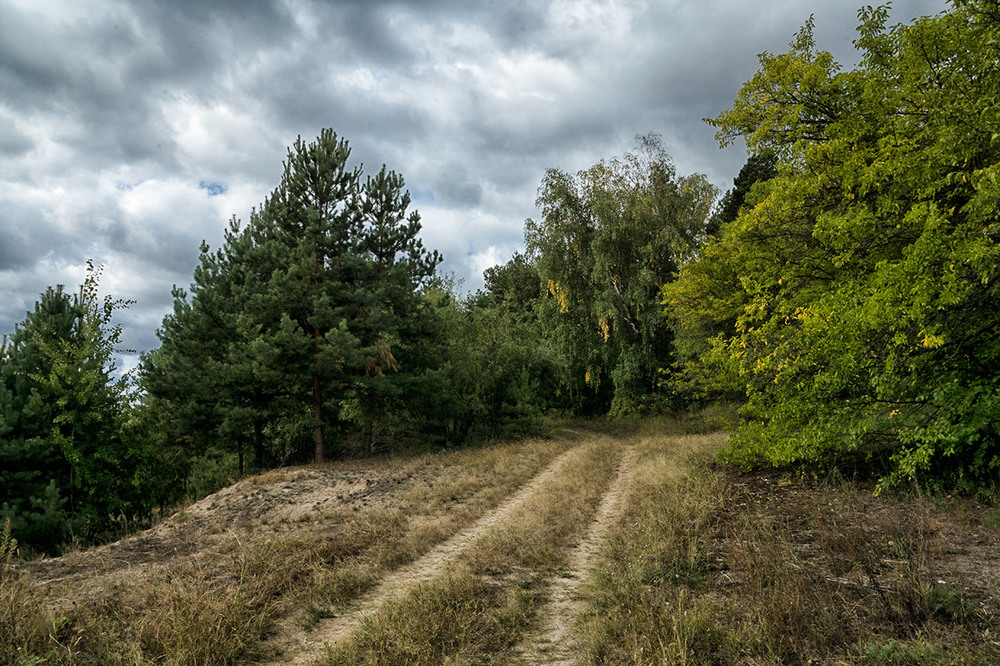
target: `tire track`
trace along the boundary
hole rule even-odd
[[[562,454],[523,486],[499,507],[486,515],[470,527],[440,544],[418,559],[389,573],[371,590],[355,602],[352,607],[336,617],[323,620],[309,633],[300,630],[293,636],[283,641],[284,654],[276,660],[266,662],[265,666],[278,666],[285,665],[302,666],[314,662],[325,654],[327,649],[335,646],[353,634],[367,617],[375,613],[387,602],[402,595],[419,584],[433,580],[455,562],[462,551],[515,510],[540,487],[556,476],[578,447],[573,447]]]
[[[603,498],[588,531],[574,549],[567,564],[568,570],[552,583],[548,602],[540,610],[540,627],[515,648],[514,655],[526,664],[548,664],[571,665],[579,662],[579,656],[573,633],[573,629],[578,619],[586,609],[586,604],[580,595],[581,588],[591,575],[601,546],[609,531],[624,508],[625,500],[638,454],[634,448],[629,448],[622,457],[616,477]]]

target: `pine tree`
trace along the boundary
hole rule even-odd
[[[299,396],[311,407],[315,462],[321,462],[326,458],[325,425],[338,417],[324,407],[332,389],[343,391],[347,387],[352,368],[360,363],[359,341],[349,325],[362,314],[358,304],[364,300],[364,289],[360,279],[364,269],[356,246],[360,233],[358,193],[360,170],[347,168],[350,150],[346,141],[327,128],[316,141],[308,144],[299,138],[289,152],[280,184],[265,203],[257,220],[264,227],[262,248],[265,254],[277,258],[276,267],[264,289],[258,294],[261,299],[281,308],[281,320],[273,339],[288,371],[299,383]]]
[[[177,291],[175,312],[163,321],[161,349],[147,357],[147,391],[165,401],[184,406],[176,423],[178,438],[194,431],[219,435],[242,453],[243,441],[253,441],[255,464],[262,465],[268,434],[298,432],[306,422],[312,433],[313,458],[320,463],[328,456],[331,431],[348,427],[350,419],[362,412],[369,452],[374,419],[404,390],[404,383],[390,377],[399,366],[399,353],[413,337],[427,334],[419,316],[419,289],[433,273],[441,256],[422,247],[418,214],[406,212],[410,201],[401,177],[385,168],[361,185],[361,169],[348,167],[350,148],[334,132],[325,129],[314,143],[297,140],[288,153],[281,182],[244,226],[234,218],[220,250],[212,254],[206,246],[189,295]],[[208,394],[212,396],[211,408],[193,404]]]
[[[427,252],[418,236],[421,227],[419,214],[415,211],[407,214],[410,198],[401,176],[383,166],[377,175],[367,179],[362,192],[361,216],[362,225],[359,248],[367,262],[366,283],[370,286],[365,311],[358,321],[362,343],[366,353],[364,371],[355,381],[355,388],[362,410],[364,426],[364,452],[367,457],[372,452],[374,419],[402,389],[401,382],[389,380],[385,375],[386,370],[397,371],[399,363],[393,349],[406,348],[425,330],[426,310],[422,309],[419,291],[433,275],[441,256],[435,251]],[[416,366],[407,367],[404,359],[404,371],[417,370]]]
[[[47,363],[38,342],[72,339],[77,322],[82,313],[73,299],[60,285],[43,293],[33,309],[0,348],[0,513],[11,518],[15,535],[24,542],[51,552],[66,539],[70,518],[66,506],[70,491],[71,467],[59,448],[49,438],[56,415],[56,399],[37,378],[46,374]]]

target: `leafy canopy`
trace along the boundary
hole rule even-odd
[[[573,176],[555,169],[546,172],[537,199],[543,218],[525,222],[525,236],[528,252],[549,297],[540,302],[539,317],[548,337],[562,350],[575,393],[595,395],[598,409],[605,409],[608,401],[614,413],[639,412],[656,400],[661,367],[669,365],[672,354],[672,334],[659,312],[659,290],[674,278],[679,265],[703,241],[715,190],[703,175],[679,176],[655,135],[640,138],[639,150],[619,158],[603,161]]]
[[[701,365],[746,392],[745,422],[733,436],[730,458],[746,463],[855,462],[878,466],[886,485],[920,475],[947,478],[950,485],[996,483],[1000,460],[1000,228],[996,215],[1000,201],[1000,79],[998,37],[1000,19],[994,1],[955,2],[952,11],[887,28],[885,7],[862,9],[856,44],[862,55],[860,67],[843,73],[828,53],[816,50],[808,22],[784,55],[761,54],[759,72],[744,85],[732,107],[713,120],[723,146],[742,137],[753,155],[777,155],[777,176],[755,187],[741,213],[664,294],[679,316],[679,327],[714,329],[709,347],[700,353]]]

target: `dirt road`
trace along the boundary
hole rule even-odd
[[[385,576],[380,583],[344,612],[335,617],[323,620],[308,633],[288,622],[284,622],[275,645],[281,653],[280,658],[267,662],[267,666],[286,664],[300,666],[314,662],[348,637],[361,626],[365,619],[377,612],[389,601],[400,597],[419,584],[428,582],[447,573],[464,551],[519,508],[544,485],[559,476],[569,457],[573,454],[572,449],[558,458],[523,486],[503,504],[471,526],[439,545],[419,559]],[[586,571],[594,552],[621,499],[625,473],[634,462],[634,455],[629,455],[623,462],[616,483],[608,492],[591,529],[575,549],[571,565],[572,577],[557,581],[553,586],[553,599],[547,610],[546,630],[543,634],[548,645],[558,645],[558,654],[568,654],[571,649],[568,629],[582,605],[573,596]],[[531,661],[539,663],[544,651],[533,645],[524,651]]]

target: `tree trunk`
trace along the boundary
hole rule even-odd
[[[263,436],[263,423],[259,420],[254,420],[254,439],[253,443],[254,447],[254,466],[257,471],[263,470],[263,457],[264,453]]]
[[[366,419],[364,429],[364,458],[371,458],[373,442],[373,417],[375,406],[375,398],[374,394],[370,392],[366,398]]]
[[[314,360],[313,399],[314,424],[315,462],[320,463],[324,462],[325,454],[322,427],[322,391],[320,375],[319,371],[320,361],[318,354],[321,341],[321,333],[318,327],[314,326],[313,331],[314,338],[317,350],[317,355]]]
[[[372,434],[373,428],[373,424],[371,418],[366,420],[364,431],[364,458],[370,458],[372,453],[372,448],[373,438]]]
[[[322,396],[320,379],[318,373],[314,378],[313,384],[314,430],[315,454],[315,462],[320,463],[324,462],[324,446],[322,426]]]

